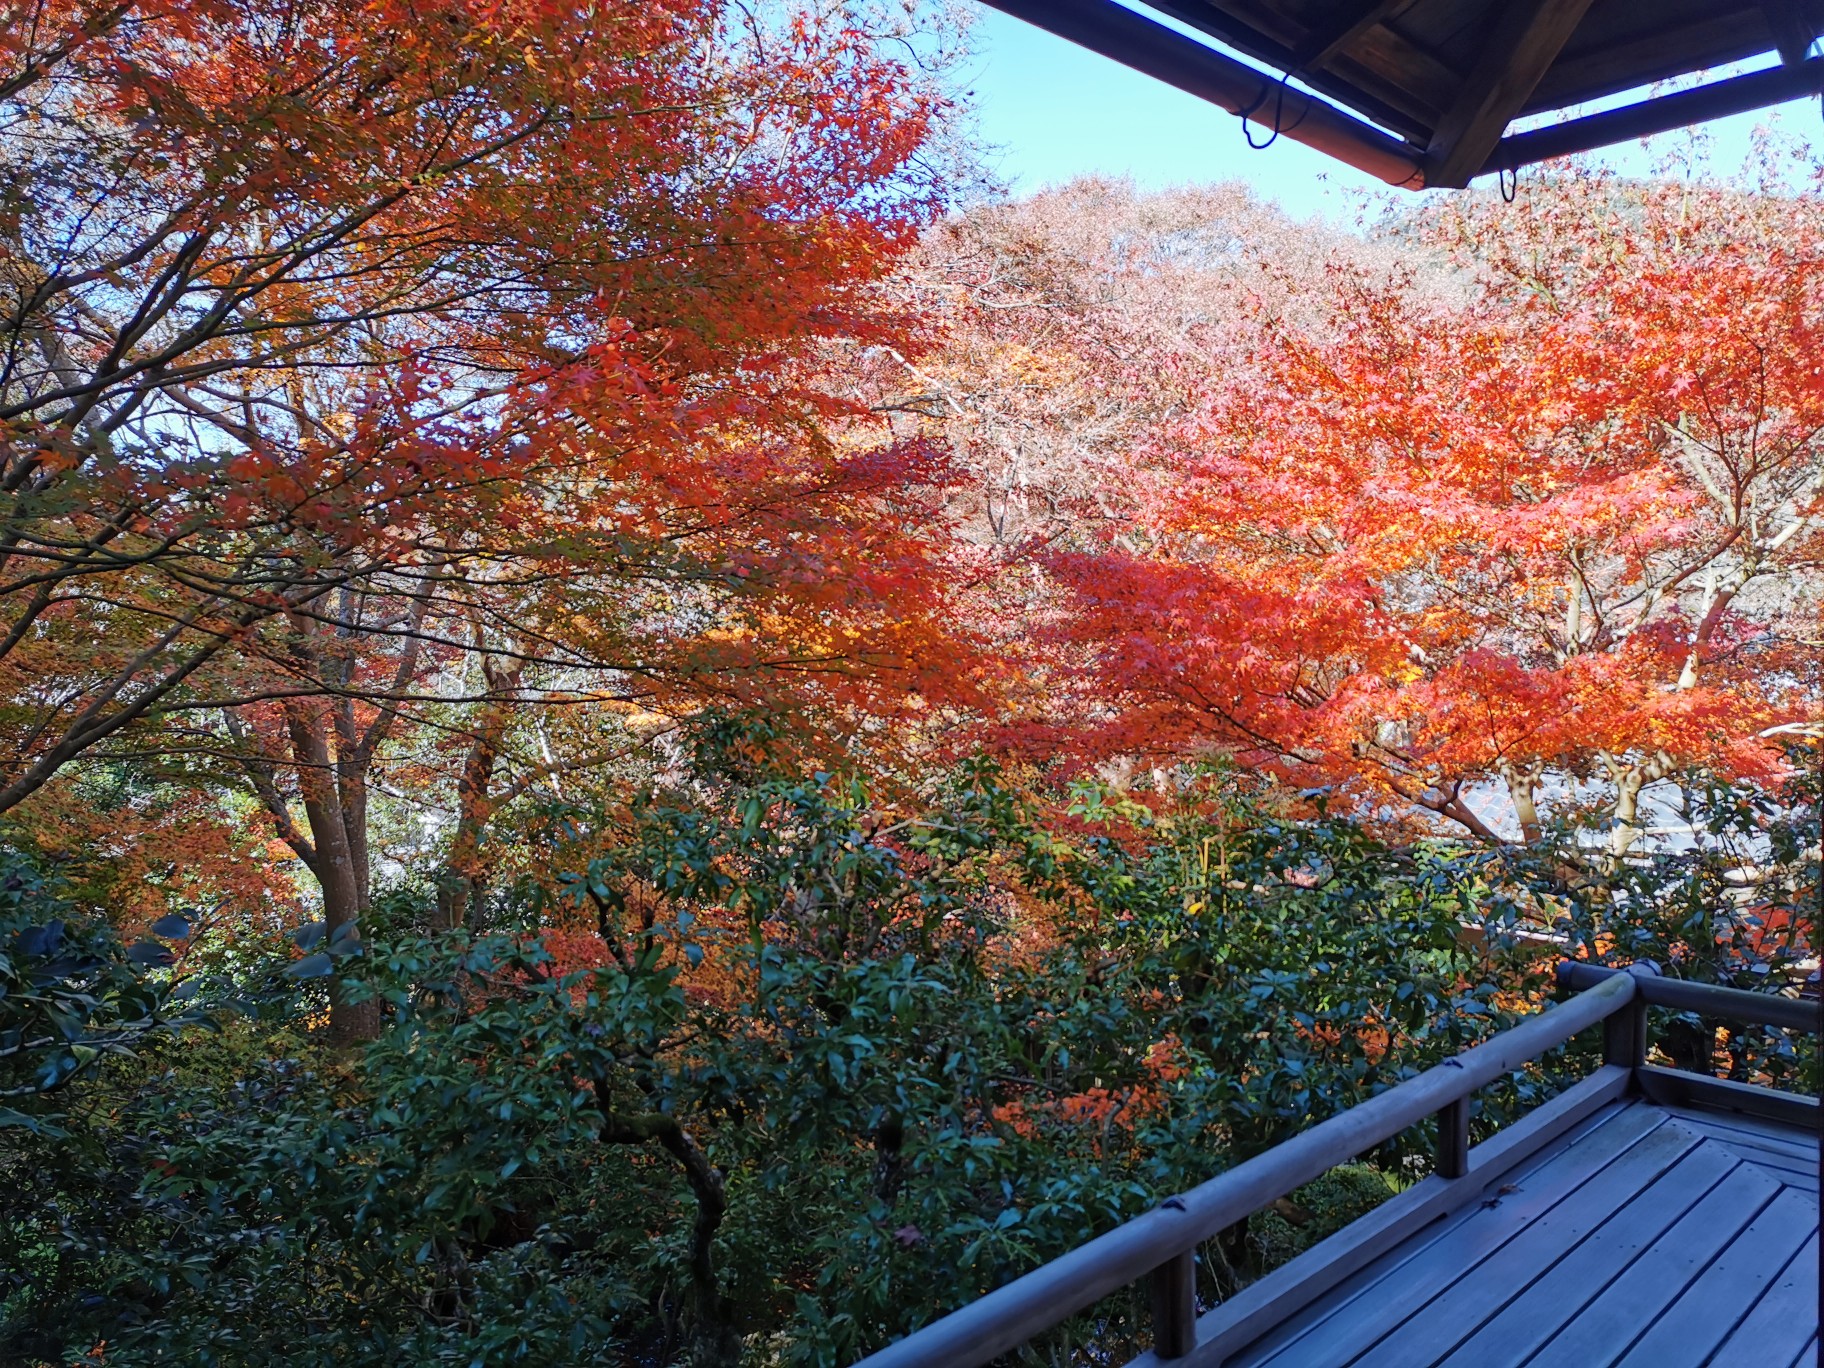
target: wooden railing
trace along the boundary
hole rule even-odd
[[[1559,984],[1566,989],[1587,989],[1625,973],[1639,975],[1641,1008],[1656,1006],[1718,1018],[1775,1027],[1803,1033],[1819,1031],[1819,1002],[1662,977],[1656,968],[1647,964],[1635,965],[1626,970],[1605,968],[1581,962],[1565,961],[1556,968]]]
[[[1568,961],[1558,968],[1559,983],[1577,994],[1509,1030],[1300,1134],[1021,1277],[863,1360],[858,1368],[977,1368],[1127,1286],[1149,1280],[1153,1351],[1138,1362],[1171,1361],[1213,1346],[1199,1345],[1194,1253],[1200,1244],[1303,1185],[1433,1115],[1440,1134],[1432,1196],[1419,1205],[1436,1214],[1467,1200],[1480,1164],[1472,1164],[1468,1127],[1471,1095],[1598,1023],[1604,1024],[1604,1074],[1583,1084],[1587,1108],[1638,1086],[1644,1074],[1666,1077],[1671,1071],[1646,1069],[1647,1008],[1654,1005],[1801,1031],[1819,1030],[1819,1004],[1663,978],[1647,963],[1616,971]],[[1512,1162],[1513,1148],[1490,1143],[1475,1150]]]

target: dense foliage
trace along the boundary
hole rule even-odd
[[[1554,169],[1508,205],[1472,192],[1340,230],[1293,223],[1233,185],[1146,196],[1103,182],[986,203],[954,88],[966,47],[950,6],[863,0],[263,3],[248,0],[0,0],[0,1359],[10,1363],[843,1364],[1537,1009],[1563,955],[1789,995],[1815,967],[1824,727],[1824,194],[1793,167],[1753,184],[1673,184]],[[1211,1240],[1197,1258],[1199,1297],[1222,1298],[1428,1170],[1433,1140],[1420,1126]],[[1814,1044],[1669,1013],[1655,1027],[1662,1062],[1777,1087],[1817,1086]],[[1139,1350],[1143,1308],[1117,1295],[1022,1354],[1027,1361],[1105,1363]],[[1584,1041],[1483,1091],[1472,1125],[1484,1135],[1587,1067]]]
[[[18,1101],[3,1222],[10,1352],[50,1359],[105,1343],[108,1361],[268,1362],[306,1338],[326,1362],[842,1362],[1483,1036],[1525,1005],[1519,964],[1462,943],[1466,920],[1499,937],[1531,875],[1473,852],[1388,848],[1345,820],[1283,818],[1214,779],[1163,815],[1087,785],[1049,824],[984,766],[917,808],[876,806],[859,781],[731,765],[712,744],[687,787],[646,793],[615,814],[551,813],[556,881],[522,890],[519,928],[414,934],[409,898],[359,956],[327,956],[307,928],[287,974],[254,960],[240,974],[265,990],[215,1014],[216,1031],[150,1038],[66,1103],[48,1086]],[[1428,1138],[1417,1133],[1209,1247],[1203,1265],[1210,1296],[1232,1287],[1427,1166]],[[1689,863],[1626,876],[1626,897],[1659,902],[1633,915],[1624,960],[1690,938],[1705,868]],[[380,1032],[354,1057],[312,1038],[311,976],[328,968],[383,1006]],[[1728,1043],[1740,1066],[1791,1081],[1800,1056],[1743,1038]],[[1063,1336],[1118,1345],[1136,1308],[1109,1304]],[[1550,1071],[1485,1096],[1483,1126],[1556,1086]],[[75,980],[136,967],[98,932],[91,958],[51,967]],[[52,888],[19,881],[18,915],[77,922]],[[1723,960],[1669,949],[1672,972],[1713,975]],[[38,1008],[9,996],[9,1023]]]
[[[1481,1035],[1493,1025],[1492,986],[1456,946],[1457,884],[1444,869],[1398,860],[1345,825],[1265,823],[1229,806],[1114,836],[1102,795],[1081,794],[1078,835],[1061,839],[984,769],[929,809],[888,814],[828,775],[768,777],[685,802],[669,794],[635,806],[608,851],[560,881],[558,897],[597,929],[399,937],[339,966],[384,1005],[384,1026],[358,1059],[326,1053],[303,1036],[308,1000],[225,1022],[220,1034],[150,1045],[12,1155],[43,1206],[8,1210],[5,1239],[28,1279],[11,1288],[14,1319],[35,1324],[39,1354],[107,1343],[110,1360],[266,1361],[306,1335],[328,1358],[566,1362],[668,1352],[687,1342],[715,1361],[771,1336],[788,1362],[833,1362],[853,1355]],[[576,829],[559,861],[595,835]]]

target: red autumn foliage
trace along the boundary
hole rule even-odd
[[[1169,759],[1220,749],[1296,784],[1335,784],[1370,810],[1431,811],[1484,838],[1505,834],[1474,797],[1498,792],[1520,834],[1538,835],[1541,805],[1572,781],[1603,781],[1623,850],[1634,838],[1642,786],[1696,768],[1733,778],[1769,778],[1783,763],[1766,729],[1818,716],[1820,676],[1804,642],[1824,510],[1824,371],[1818,362],[1824,255],[1812,202],[1565,178],[1533,190],[1531,212],[1503,220],[1471,203],[1418,222],[1414,247],[1457,252],[1461,297],[1347,263],[1334,268],[1321,325],[1257,311],[1258,340],[1244,369],[1205,377],[1188,412],[1153,429],[1145,504],[1090,546],[1053,551],[1044,561],[1061,593],[1034,640],[1065,700],[1027,730],[1035,748]]]

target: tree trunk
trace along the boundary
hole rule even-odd
[[[1523,769],[1504,765],[1503,773],[1521,830],[1523,842],[1529,846],[1536,845],[1542,837],[1542,826],[1537,809],[1536,794],[1542,767],[1529,765]]]
[[[496,805],[491,786],[509,720],[518,701],[517,688],[523,667],[519,662],[505,667],[484,659],[483,668],[491,699],[480,708],[471,734],[471,743],[457,784],[458,818],[450,849],[437,876],[438,925],[448,930],[467,925],[478,927],[487,881],[481,850],[486,825]]]
[[[360,920],[370,910],[372,883],[368,814],[371,773],[375,758],[399,716],[399,700],[420,673],[422,632],[432,597],[423,593],[389,621],[406,632],[392,665],[390,688],[367,695],[376,713],[363,729],[357,713],[356,644],[374,627],[364,610],[373,601],[354,591],[342,593],[334,627],[300,613],[293,618],[289,677],[320,681],[322,693],[285,696],[275,709],[283,731],[262,734],[258,726],[230,709],[225,720],[248,781],[274,822],[276,832],[313,874],[321,890],[324,920],[336,946],[354,951],[361,943]],[[337,980],[331,980],[331,1037],[346,1044],[373,1038],[379,1030],[379,1004],[348,1002]],[[293,776],[304,811],[300,826],[284,779]]]
[[[287,700],[284,711],[309,833],[309,854],[298,852],[317,880],[322,893],[324,917],[330,935],[351,948],[360,944],[359,919],[369,905],[370,893],[366,855],[365,774],[350,773],[347,758],[332,757],[330,707],[320,698]],[[371,1039],[380,1027],[377,1002],[355,1004],[344,999],[339,983],[332,981],[330,1023],[331,1037],[345,1044]],[[363,800],[352,809],[345,800],[352,788]]]
[[[1648,759],[1631,763],[1608,755],[1602,757],[1611,779],[1616,784],[1616,797],[1613,809],[1614,825],[1606,848],[1612,865],[1627,855],[1643,833],[1640,814],[1640,797],[1646,785],[1667,777],[1674,769],[1672,758],[1662,751]]]
[[[1613,813],[1615,823],[1608,844],[1608,853],[1614,859],[1619,859],[1627,854],[1639,836],[1639,798],[1643,783],[1641,767],[1635,766],[1622,771],[1616,781],[1617,789]]]
[[[622,1114],[614,1111],[607,1082],[598,1075],[593,1083],[603,1122],[600,1138],[607,1143],[638,1145],[655,1141],[680,1164],[697,1205],[686,1263],[691,1292],[690,1362],[694,1368],[732,1368],[740,1362],[740,1341],[730,1321],[714,1262],[714,1240],[728,1207],[723,1172],[714,1166],[679,1120],[665,1113]]]

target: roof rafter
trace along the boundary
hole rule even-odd
[[[1480,171],[1506,130],[1582,20],[1593,0],[1521,0],[1504,8],[1477,63],[1463,83],[1456,103],[1443,115],[1426,149],[1426,185],[1461,187]]]
[[[983,1],[1394,185],[1461,187],[1473,179],[1824,91],[1824,55],[1812,56],[1824,31],[1824,0],[1656,0],[1652,6],[1618,0],[1253,0],[1038,0]],[[1783,62],[1670,93],[1654,90],[1634,104],[1576,117],[1580,105],[1763,57],[1777,48]],[[1570,120],[1507,134],[1513,119],[1556,112]],[[1146,9],[1189,26],[1196,38],[1145,16]]]
[[[989,5],[1243,117],[1264,114],[1275,134],[1303,143],[1393,185],[1417,187],[1422,184],[1418,151],[1339,108],[1109,0],[985,0]]]
[[[1761,0],[1760,7],[1765,15],[1783,62],[1790,66],[1800,65],[1809,58],[1816,35],[1815,27],[1805,14],[1798,0]]]
[[[1824,93],[1824,56],[1793,66],[1783,65],[1708,84],[1505,138],[1478,173],[1485,175],[1608,146],[1657,133],[1767,107],[1791,99]]]
[[[1373,0],[1361,7],[1354,17],[1316,36],[1297,53],[1297,70],[1315,69],[1323,66],[1373,28],[1392,21],[1414,4],[1417,0]]]

